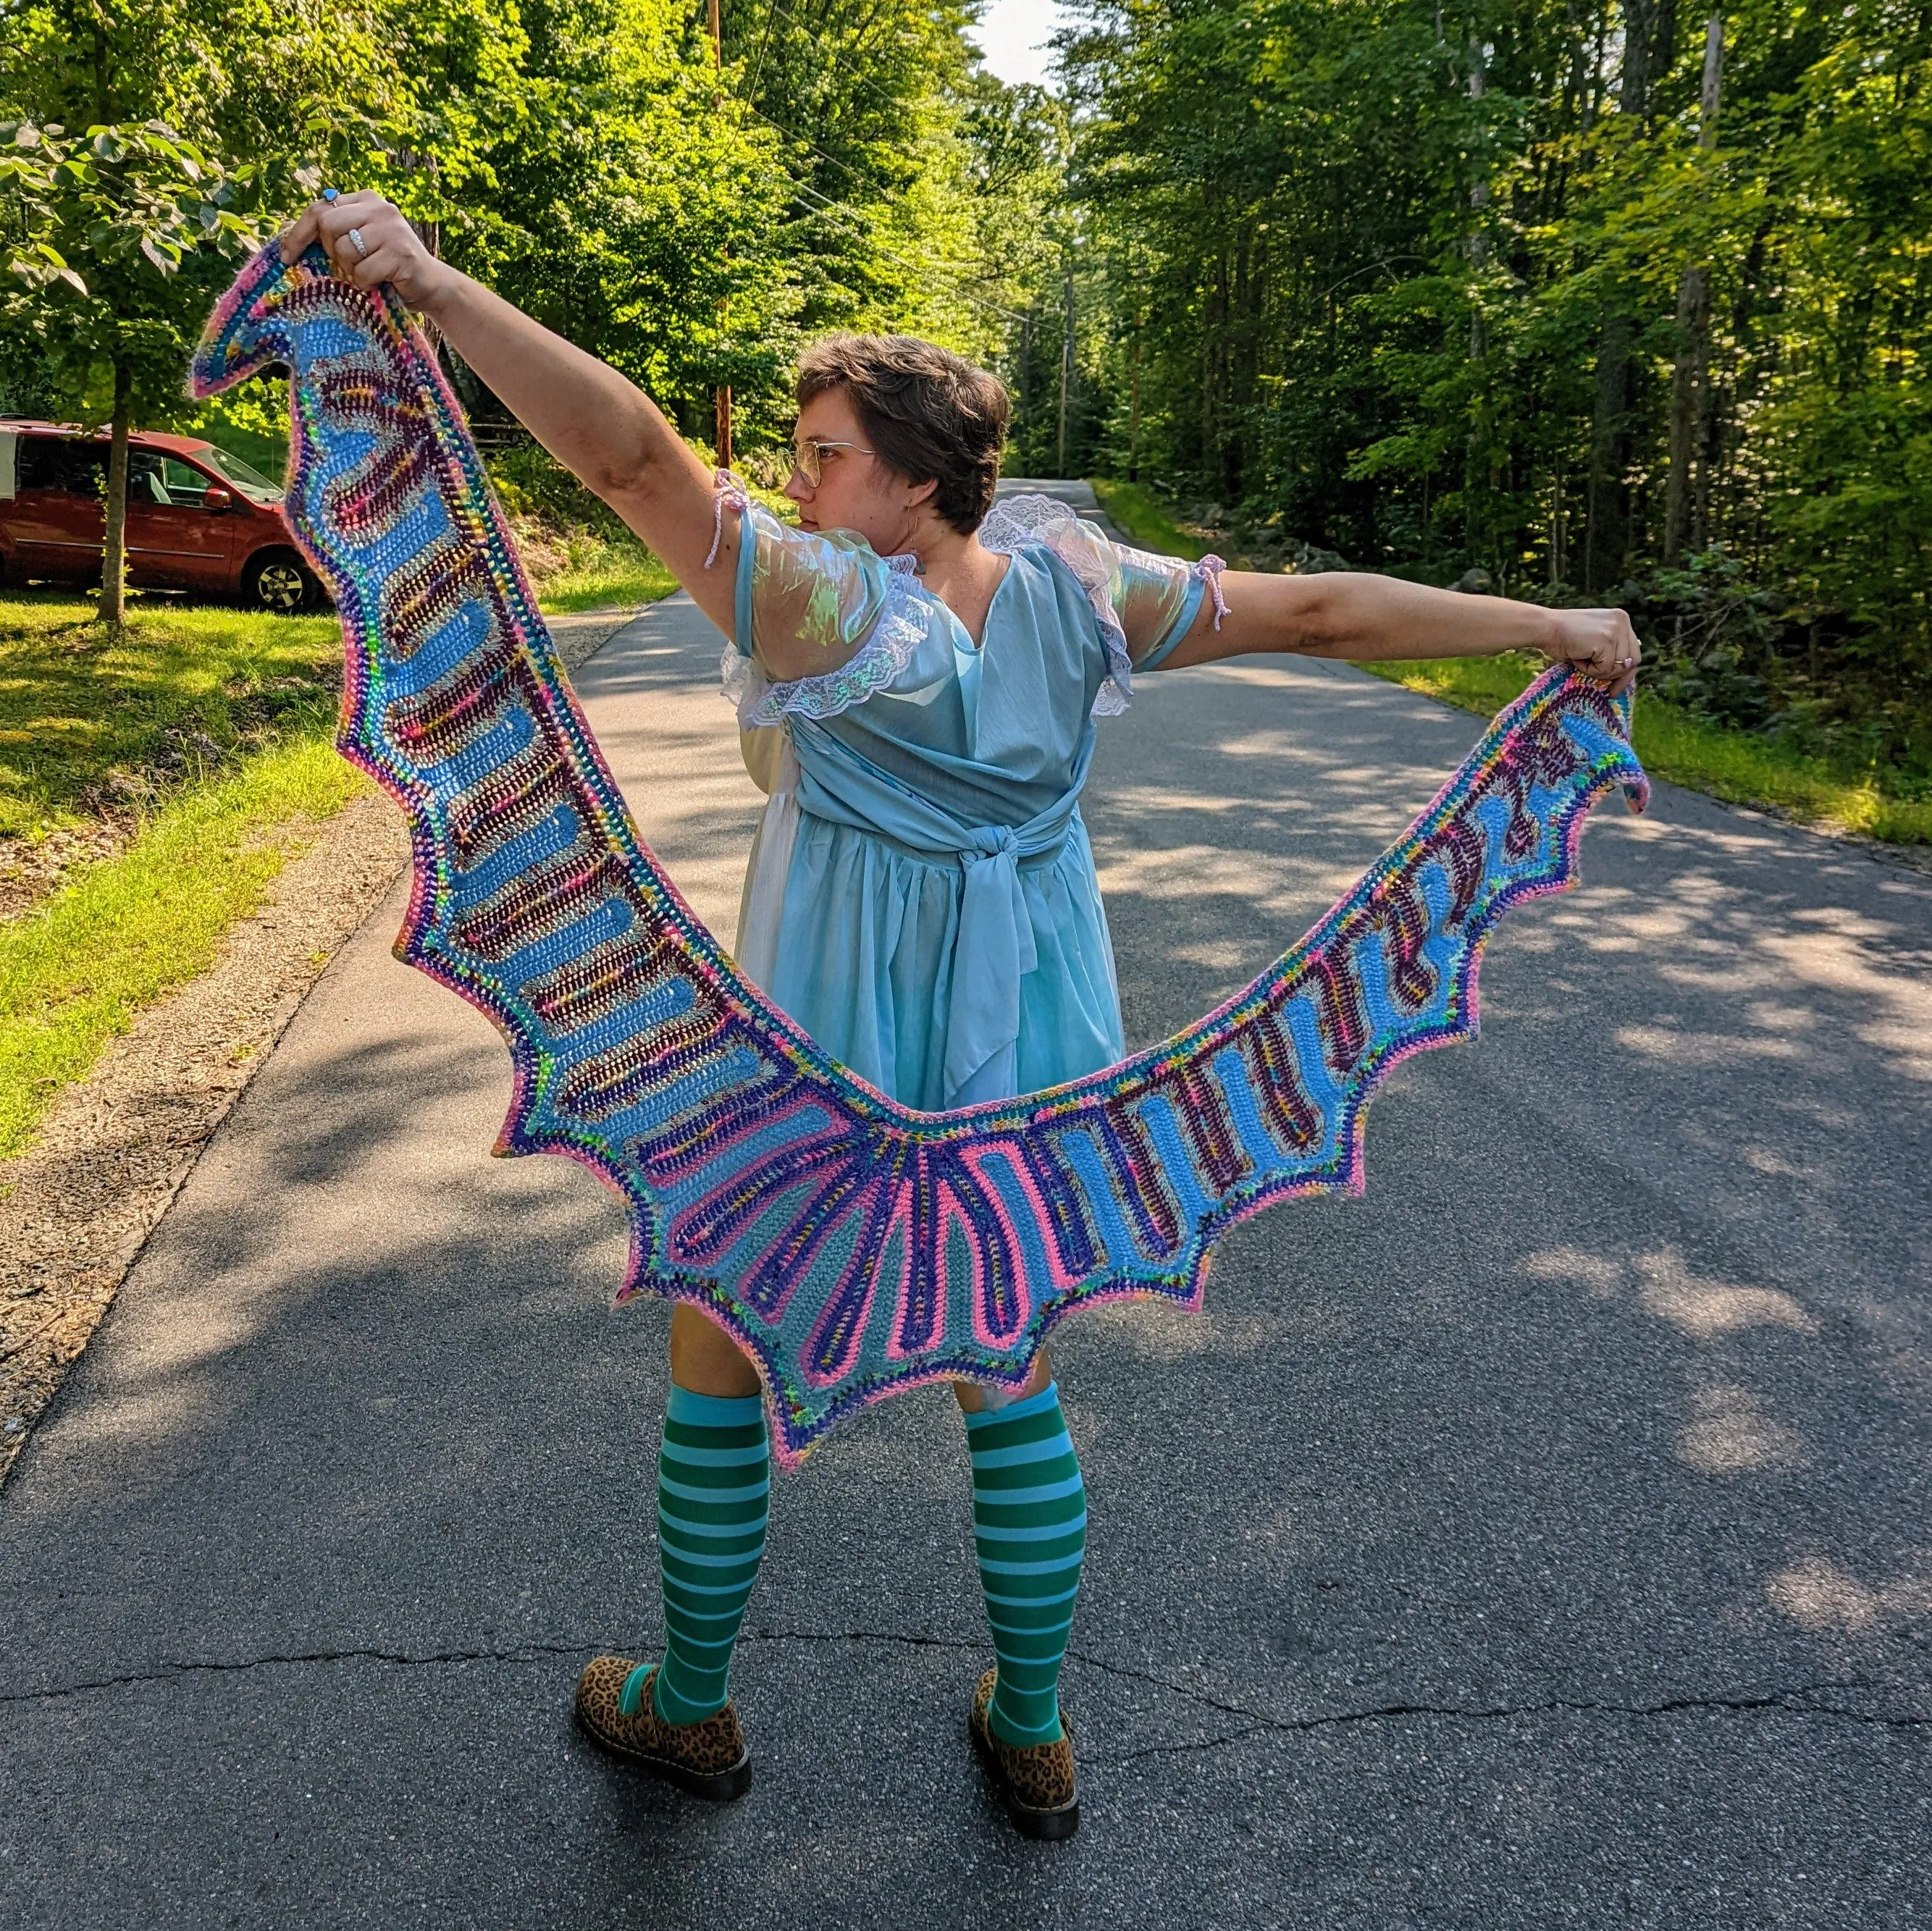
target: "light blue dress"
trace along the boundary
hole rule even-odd
[[[1124,1050],[1111,942],[1078,799],[1095,742],[1094,718],[1126,707],[1132,670],[1158,664],[1190,625],[1203,595],[1205,571],[1120,547],[1048,498],[1009,499],[997,506],[980,539],[1011,556],[976,649],[958,619],[918,581],[910,558],[884,559],[846,534],[804,535],[754,507],[745,511],[736,588],[736,652],[726,652],[726,682],[747,732],[747,764],[774,794],[747,885],[746,907],[761,889],[769,904],[762,946],[740,924],[740,963],[820,1045],[882,1092],[915,1108],[941,1111],[1056,1085],[1118,1061]],[[826,649],[827,672],[781,684],[764,678],[758,648],[779,625]],[[786,737],[776,764],[768,733]]]

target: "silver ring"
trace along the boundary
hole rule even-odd
[[[358,260],[366,259],[369,252],[361,236],[358,227],[352,227],[347,231],[346,238],[356,250]]]

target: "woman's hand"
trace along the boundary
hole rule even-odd
[[[1634,686],[1642,651],[1626,612],[1614,608],[1551,610],[1552,634],[1540,644],[1544,652],[1557,662],[1566,664],[1590,678],[1610,684],[1612,694],[1621,694]]]
[[[392,204],[372,192],[358,191],[312,202],[279,239],[284,263],[292,263],[310,243],[320,240],[338,275],[365,290],[388,281],[405,304],[421,312],[430,310],[438,295],[454,279],[454,271],[432,256],[410,223]]]

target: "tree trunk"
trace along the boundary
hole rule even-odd
[[[1466,451],[1465,510],[1465,544],[1472,565],[1484,562],[1486,550],[1487,469],[1486,402],[1482,365],[1486,355],[1486,336],[1480,279],[1486,262],[1486,237],[1483,223],[1490,197],[1488,182],[1479,172],[1469,189],[1470,221],[1465,250],[1471,268],[1468,356],[1474,375]],[[1478,33],[1471,42],[1468,95],[1472,102],[1481,102],[1486,94],[1486,70],[1485,46]]]
[[[1708,315],[1707,280],[1701,266],[1686,270],[1680,286],[1676,316],[1679,342],[1674,362],[1670,426],[1664,560],[1668,568],[1681,564],[1690,517],[1692,465],[1697,444],[1706,370]]]
[[[1628,483],[1636,325],[1614,292],[1600,324],[1588,482],[1584,577],[1586,588],[1597,593],[1613,586],[1624,575],[1634,546],[1630,498]],[[1675,30],[1675,0],[1625,0],[1624,46],[1618,93],[1619,112],[1649,121],[1652,76],[1667,70]]]
[[[1605,316],[1600,335],[1587,490],[1584,584],[1593,593],[1614,586],[1624,576],[1630,544],[1628,486],[1629,386],[1634,329],[1628,316],[1614,312]]]
[[[1132,364],[1128,480],[1136,482],[1138,481],[1142,343],[1137,326],[1132,353]]]
[[[1673,371],[1664,560],[1672,567],[1681,562],[1693,506],[1692,467],[1704,451],[1709,340],[1708,283],[1706,267],[1696,262],[1686,268],[1680,285],[1676,314],[1678,340]],[[1708,153],[1714,145],[1720,103],[1724,26],[1721,10],[1714,9],[1708,21],[1702,86],[1699,148]]]
[[[115,364],[110,448],[104,518],[102,589],[100,620],[117,629],[124,623],[125,533],[129,430],[131,409],[131,373],[118,358]]]

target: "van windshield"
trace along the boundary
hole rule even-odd
[[[218,447],[212,445],[198,453],[202,459],[251,501],[268,507],[280,503],[283,493],[280,487],[238,457]]]

